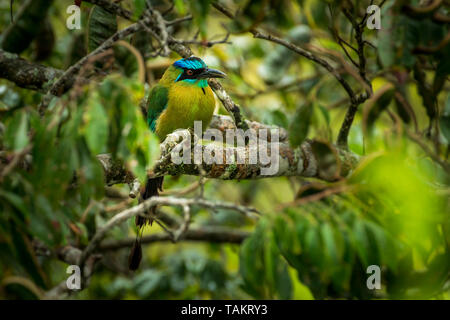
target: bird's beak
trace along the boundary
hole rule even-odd
[[[222,78],[226,77],[226,74],[224,72],[214,69],[208,68],[200,74],[199,73],[198,78],[202,79],[213,78]]]

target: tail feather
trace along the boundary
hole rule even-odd
[[[142,250],[141,243],[143,228],[147,222],[152,226],[153,219],[140,216],[136,216],[135,223],[138,228],[138,233],[137,233],[135,242],[131,250],[128,261],[129,265],[129,269],[133,271],[138,269],[140,262],[142,258]],[[160,191],[162,191],[163,177],[158,177],[156,178],[147,178],[146,186],[140,197],[140,202],[141,202],[154,196],[158,196]],[[155,214],[156,207],[151,207],[149,210],[150,216]]]
[[[158,196],[159,195],[159,191],[162,191],[164,176],[160,176],[162,177],[151,178],[147,178],[147,180],[145,188],[143,193],[141,193],[140,202],[141,202],[154,196]],[[145,218],[141,216],[137,216],[135,222],[137,226],[140,226],[146,224],[144,223],[149,223],[151,226],[153,221],[151,218]],[[149,211],[150,215],[154,215],[156,210],[156,206],[152,206]]]
[[[142,233],[140,230],[139,233],[136,237],[135,243],[134,244],[131,250],[128,261],[129,266],[129,270],[134,271],[138,269],[140,262],[142,258],[142,250],[141,243]]]

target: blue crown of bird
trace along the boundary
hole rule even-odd
[[[226,74],[216,69],[208,68],[204,61],[197,57],[190,57],[175,61],[164,73],[158,84],[153,87],[149,95],[147,110],[147,121],[150,128],[162,142],[168,134],[178,129],[193,128],[194,121],[201,121],[203,130],[209,125],[215,108],[215,101],[213,93],[208,84],[208,78],[224,78]],[[135,223],[138,228],[137,236],[129,257],[129,270],[136,270],[139,266],[142,256],[141,240],[144,227],[148,222],[151,226],[152,220],[151,216],[155,214],[156,207],[152,207],[147,214],[149,217],[136,216]],[[153,196],[158,196],[163,184],[163,177],[150,178],[149,176],[140,197],[141,202]]]

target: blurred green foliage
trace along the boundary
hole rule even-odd
[[[253,232],[241,245],[202,243],[154,243],[145,245],[143,267],[133,276],[125,270],[127,250],[107,252],[91,280],[90,286],[72,297],[77,298],[153,299],[246,298],[266,299],[381,298],[448,298],[450,259],[449,174],[433,159],[433,155],[447,163],[450,141],[449,44],[440,45],[448,34],[448,24],[436,22],[431,15],[418,17],[407,14],[402,5],[419,6],[419,1],[387,1],[382,9],[382,30],[364,30],[367,69],[375,96],[359,107],[349,138],[350,150],[365,157],[349,178],[333,183],[280,177],[255,181],[207,181],[203,197],[254,206],[264,214],[257,223],[235,213],[221,210],[211,213],[203,209],[192,210],[193,226],[228,226]],[[148,33],[142,32],[125,40],[134,45],[144,57],[148,85],[142,83],[137,54],[115,45],[113,60],[96,61],[91,70],[83,70],[99,80],[76,86],[61,98],[54,98],[42,117],[37,110],[43,94],[19,88],[0,79],[0,298],[40,298],[39,290],[47,290],[66,279],[66,265],[54,258],[55,249],[68,244],[83,248],[123,201],[105,193],[104,174],[96,155],[108,152],[142,181],[158,157],[159,149],[157,138],[149,131],[139,106],[141,100],[176,55],[166,58],[153,58],[158,46]],[[174,19],[192,13],[193,20],[171,26],[170,31],[179,39],[217,40],[229,31],[231,44],[219,44],[210,48],[194,45],[192,50],[211,66],[226,71],[229,77],[222,83],[248,119],[288,128],[292,146],[298,146],[307,138],[319,139],[325,155],[336,138],[349,103],[345,92],[333,77],[317,65],[278,45],[251,37],[247,30],[260,27],[307,49],[324,48],[326,58],[340,57],[350,63],[330,29],[335,28],[341,37],[356,47],[354,30],[341,11],[346,8],[360,21],[370,1],[326,1],[320,0],[286,1],[219,1],[231,8],[237,17],[231,21],[212,7],[213,1],[176,1],[167,18]],[[64,70],[129,22],[86,3],[82,4],[82,31],[70,31],[65,28],[65,8],[74,1],[54,1],[49,8],[41,11],[50,25],[46,32],[53,32],[56,38],[43,64]],[[366,285],[368,265],[381,266],[382,290],[369,290]],[[24,58],[31,60],[36,56],[36,46],[27,44],[28,32],[24,38],[18,34],[11,38]],[[185,188],[198,179],[194,177],[167,177],[165,185],[166,190]],[[145,0],[124,0],[119,3],[133,12],[133,19],[139,18],[145,8]],[[0,38],[9,25],[9,2],[0,2]],[[131,221],[111,231],[110,240],[134,235]],[[344,77],[356,91],[363,90],[362,82],[346,72]],[[315,201],[307,198],[325,189],[337,191]],[[156,9],[163,11],[171,5],[166,1],[151,1]],[[51,250],[51,256],[39,254],[36,242]],[[418,134],[425,149],[410,139],[408,132]],[[163,231],[156,225],[145,230],[146,235]],[[420,52],[420,47],[439,48],[427,55]],[[167,208],[169,214],[182,216],[178,209]],[[449,16],[448,7],[442,6],[438,13]],[[7,169],[14,158],[23,164]],[[120,185],[116,189],[125,194],[129,187]],[[351,58],[357,60],[358,56],[347,46]],[[16,0],[13,7],[16,13],[22,2]],[[125,200],[128,207],[138,200]],[[30,281],[15,281],[13,275]]]

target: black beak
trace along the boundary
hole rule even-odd
[[[226,74],[221,71],[215,69],[207,68],[196,77],[200,79],[215,78],[222,78],[226,77]]]

